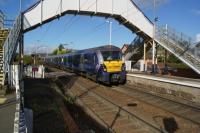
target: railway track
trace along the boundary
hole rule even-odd
[[[109,87],[97,84],[85,78],[79,77],[70,89],[65,89],[69,94],[79,100],[84,104],[84,108],[88,109],[104,123],[110,132],[123,133],[133,133],[137,132],[141,133],[170,132],[186,133],[190,132],[195,133],[199,133],[200,129],[199,118],[199,109],[188,106],[160,97],[143,92],[134,89],[134,87],[126,85],[124,86],[117,86]],[[67,84],[67,82],[63,82],[63,84]]]
[[[200,107],[198,107],[182,103],[178,102],[162,97],[137,89],[135,86],[125,85],[126,86],[115,87],[114,89],[118,91],[122,92],[128,95],[136,98],[142,101],[157,107],[170,112],[171,113],[172,113],[175,115],[182,117],[191,121],[197,124],[200,124]],[[124,89],[121,89],[122,88]]]
[[[147,122],[134,114],[125,109],[125,108],[114,102],[102,95],[97,92],[91,90],[98,88],[100,86],[91,86],[90,88],[86,88],[82,83],[76,83],[76,89],[73,89],[71,92],[74,96],[83,102],[85,106],[91,110],[107,127],[108,128],[108,132],[121,133],[137,133],[135,132],[142,133],[146,133],[153,132],[151,133],[161,132],[165,132],[165,131],[154,125],[148,122]]]

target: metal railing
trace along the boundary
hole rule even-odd
[[[9,34],[4,44],[3,49],[3,68],[4,76],[3,80],[4,78],[3,82],[5,80],[5,76],[8,71],[9,67],[9,64],[11,64],[11,62],[14,56],[15,52],[17,48],[17,44],[20,36],[21,28],[21,15],[19,15],[16,19],[14,23],[13,27],[9,33]]]
[[[132,56],[138,52],[142,52],[141,51],[137,51],[139,50],[141,46],[143,46],[144,41],[143,43],[144,39],[140,38],[142,37],[136,36],[135,38],[128,47],[125,53],[125,59],[127,60],[131,58],[131,56]]]
[[[172,28],[166,26],[164,27],[157,27],[156,30],[156,37],[155,39],[164,45],[173,52],[173,54],[177,55],[181,60],[186,62],[185,63],[189,65],[193,68],[195,68],[195,72],[196,70],[199,74],[200,72],[200,54],[198,54],[199,50],[197,49],[195,49],[194,40],[190,37],[187,36],[180,32],[178,32]]]

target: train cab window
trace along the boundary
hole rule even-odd
[[[117,60],[122,60],[122,53],[119,51],[101,51],[104,61]]]

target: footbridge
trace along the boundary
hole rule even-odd
[[[19,98],[21,93],[22,97],[23,97],[23,65],[24,43],[23,45],[24,38],[24,34],[44,24],[68,14],[80,15],[97,16],[108,18],[113,18],[139,36],[133,41],[136,42],[142,38],[143,40],[138,42],[152,46],[154,38],[156,43],[175,55],[182,61],[195,71],[200,74],[200,57],[196,56],[194,52],[191,48],[191,43],[190,38],[186,38],[181,35],[175,34],[170,28],[166,27],[160,27],[156,26],[156,31],[155,38],[153,37],[153,33],[154,25],[144,14],[132,0],[40,0],[19,15],[16,20],[7,38],[4,43],[3,48],[3,61],[1,62],[3,66],[3,80],[2,85],[6,84],[13,85],[12,81],[14,77],[13,74],[11,65],[12,65],[15,54],[16,54],[17,46],[19,46],[20,63],[18,79],[19,82],[14,84],[20,88],[17,92]],[[131,46],[128,51],[127,58],[131,58],[134,54],[135,47]],[[22,98],[21,104],[23,108],[23,98]],[[138,58],[142,56],[143,55],[138,55]]]

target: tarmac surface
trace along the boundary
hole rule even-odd
[[[7,100],[4,104],[0,104],[0,132],[3,133],[13,133],[14,125],[14,120],[15,116],[16,106],[15,94],[11,94],[13,95],[6,96]]]

